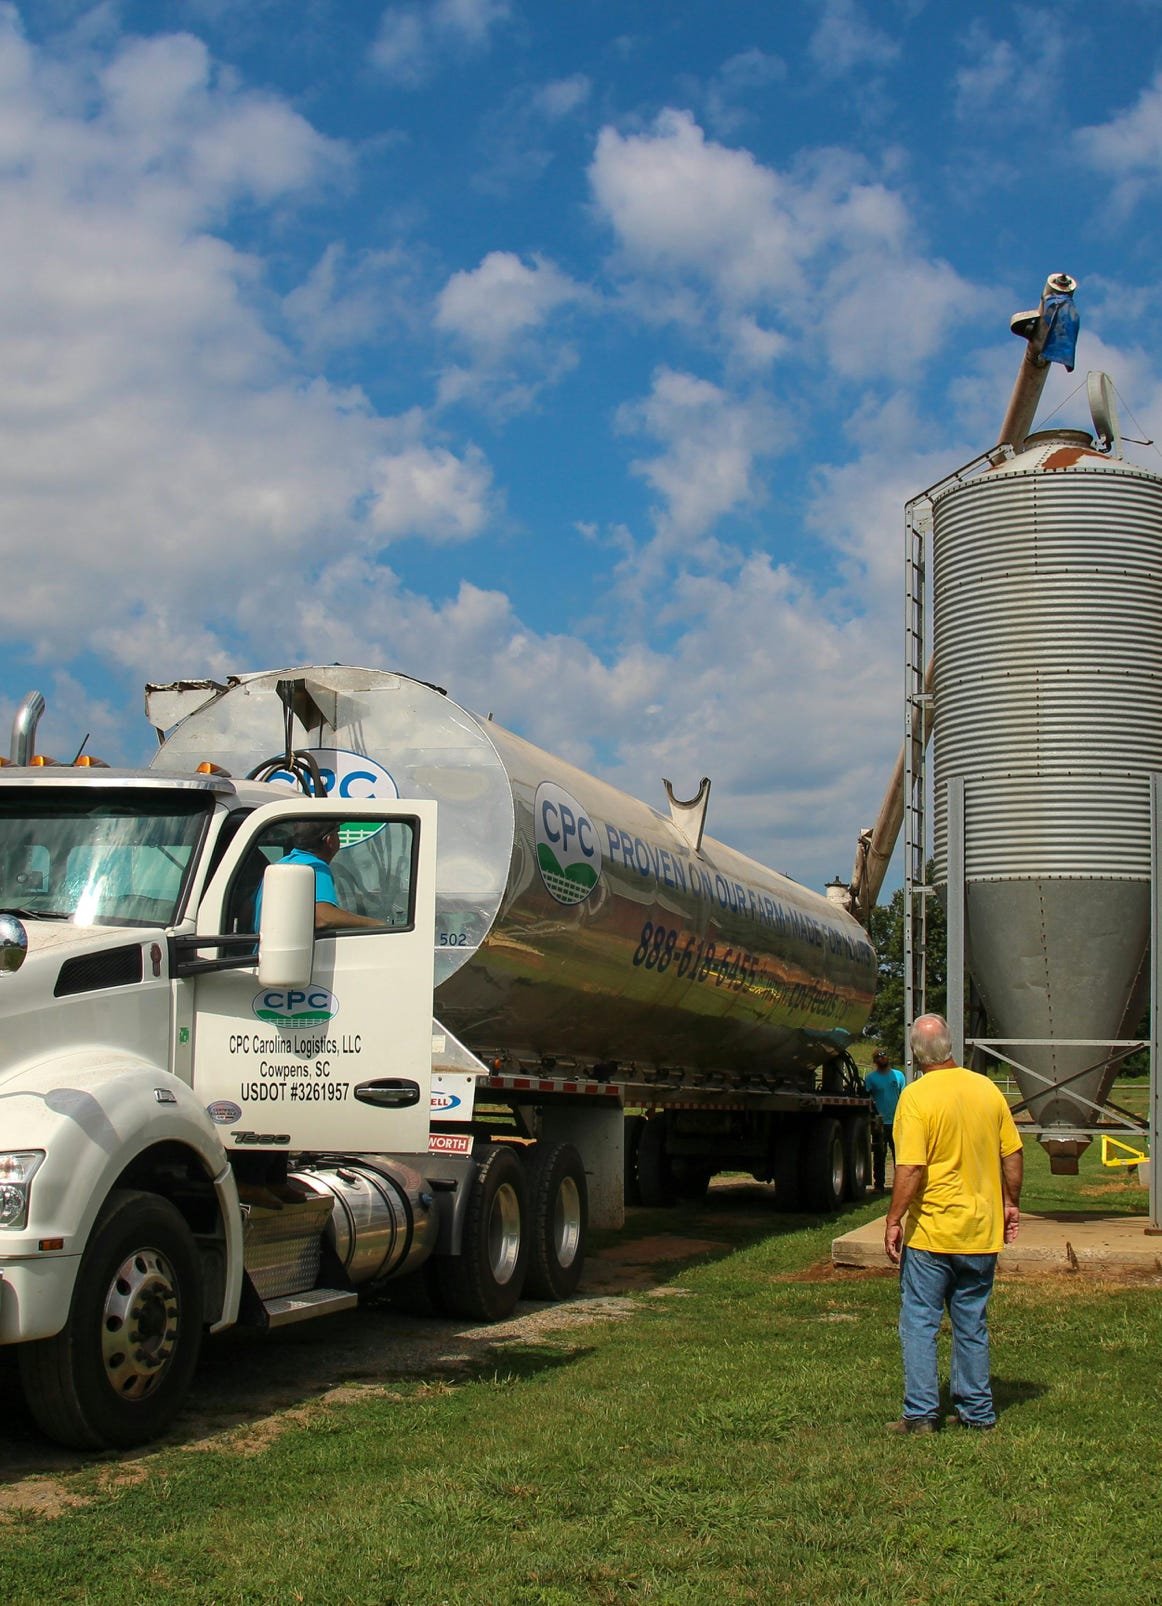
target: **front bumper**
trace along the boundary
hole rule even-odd
[[[80,1257],[57,1254],[46,1254],[37,1258],[0,1262],[0,1344],[11,1344],[52,1336],[63,1328],[68,1316]]]

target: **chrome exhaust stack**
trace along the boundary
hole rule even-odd
[[[27,694],[17,710],[13,723],[10,750],[10,764],[27,767],[33,755],[37,728],[46,706],[45,698],[38,690]]]

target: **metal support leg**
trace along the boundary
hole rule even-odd
[[[947,857],[946,912],[947,946],[946,970],[947,984],[947,1016],[952,1037],[952,1051],[957,1064],[965,1064],[965,910],[966,900],[965,877],[965,786],[963,776],[950,778],[947,785]]]
[[[1162,776],[1156,773],[1151,776],[1151,974],[1149,1025],[1150,1039],[1149,1141],[1150,1147],[1149,1180],[1149,1231],[1162,1231],[1162,1177],[1158,1171],[1162,1155],[1159,1145],[1159,1134],[1162,1127]]]

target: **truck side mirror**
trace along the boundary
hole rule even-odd
[[[259,931],[258,981],[264,987],[306,986],[312,978],[315,914],[315,872],[311,866],[273,864],[264,871]]]

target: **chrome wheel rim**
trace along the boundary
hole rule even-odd
[[[112,1280],[105,1299],[101,1328],[101,1353],[106,1378],[116,1394],[122,1399],[141,1400],[154,1392],[172,1361],[179,1335],[180,1303],[175,1275],[169,1262],[160,1251],[142,1248],[125,1258]]]
[[[555,1202],[552,1225],[552,1245],[557,1263],[563,1267],[572,1266],[578,1252],[581,1235],[581,1207],[580,1192],[573,1177],[566,1177],[562,1179]]]
[[[498,1188],[490,1209],[488,1237],[489,1261],[493,1277],[497,1284],[504,1285],[512,1278],[518,1262],[521,1244],[521,1214],[520,1201],[515,1188],[506,1182]]]
[[[845,1177],[844,1155],[841,1141],[837,1138],[832,1147],[831,1158],[831,1182],[833,1191],[837,1197],[842,1197]]]

